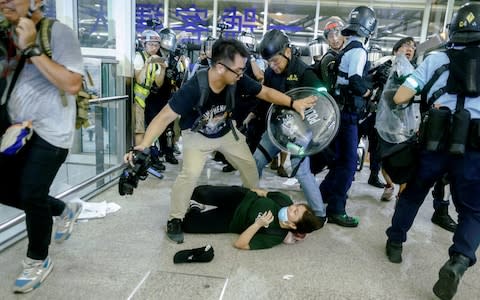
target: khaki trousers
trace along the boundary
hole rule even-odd
[[[186,212],[194,189],[203,170],[206,161],[208,157],[212,152],[217,151],[221,152],[230,163],[239,171],[243,185],[248,188],[254,188],[258,186],[259,178],[255,161],[247,145],[245,136],[236,130],[239,140],[235,140],[232,131],[219,138],[208,138],[199,133],[193,132],[190,130],[182,130],[183,148],[183,163],[181,171],[172,187],[170,213],[169,219],[178,218],[182,220]]]

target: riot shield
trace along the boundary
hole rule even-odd
[[[317,97],[316,105],[304,111],[305,117],[303,121],[300,115],[292,109],[283,106],[273,105],[270,108],[267,115],[267,131],[270,138],[277,147],[294,155],[303,156],[308,156],[319,152],[329,145],[335,136],[338,130],[340,122],[340,111],[334,99],[323,89],[319,89],[307,87],[303,87],[293,89],[286,93],[295,100],[304,98],[313,95]]]

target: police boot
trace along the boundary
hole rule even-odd
[[[385,184],[381,182],[378,176],[378,174],[371,173],[368,180],[368,184],[377,188],[384,188],[385,186]]]
[[[157,147],[156,146],[152,146],[150,147],[151,159],[151,167],[158,171],[163,171],[166,169],[162,162],[160,160],[159,155],[159,151]]]
[[[433,291],[436,296],[443,300],[448,300],[452,299],[456,292],[460,280],[466,270],[470,264],[470,260],[466,256],[459,254],[454,254],[444,265],[439,272],[439,278],[433,287]]]
[[[439,206],[434,212],[431,219],[432,223],[433,223],[443,228],[448,231],[452,232],[456,232],[455,231],[457,227],[457,223],[449,216],[448,211],[448,206]]]
[[[171,164],[177,165],[179,163],[175,156],[174,157],[173,153],[168,153],[170,154],[165,154],[165,161]]]

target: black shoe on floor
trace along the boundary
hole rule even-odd
[[[168,221],[167,224],[167,230],[166,232],[169,239],[179,244],[184,242],[184,238],[182,228],[182,222],[179,218],[175,218],[173,219]]]
[[[231,172],[236,170],[232,165],[228,164],[227,165],[223,167],[222,172],[227,172],[225,173]]]
[[[437,208],[432,216],[431,221],[435,224],[446,230],[454,233],[457,227],[457,223],[449,216],[448,211],[448,206],[443,206],[445,207],[441,207]]]
[[[402,243],[399,243],[387,241],[386,246],[386,254],[390,262],[395,263],[401,263],[402,261],[402,252],[403,246],[402,248]]]
[[[161,171],[165,171],[166,168],[164,164],[158,160],[154,162],[153,162],[151,166],[153,168],[156,170]]]
[[[378,176],[379,175],[370,175],[369,179],[368,180],[368,184],[377,188],[384,188],[385,186],[385,184],[381,182]]]
[[[177,165],[178,163],[178,161],[173,154],[166,154],[165,157],[165,161],[171,164]]]
[[[444,265],[439,272],[439,278],[433,287],[433,291],[436,296],[443,300],[449,300],[453,298],[456,293],[459,282],[464,273],[469,266],[470,262],[469,258],[460,254],[454,254]]]
[[[359,221],[357,217],[353,217],[349,216],[346,214],[330,214],[332,215],[328,215],[328,222],[334,224],[336,224],[345,227],[357,227],[359,223]]]

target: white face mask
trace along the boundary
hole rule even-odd
[[[285,223],[289,222],[288,215],[287,210],[288,212],[288,207],[283,207],[279,210],[278,215],[278,217],[280,222]]]

